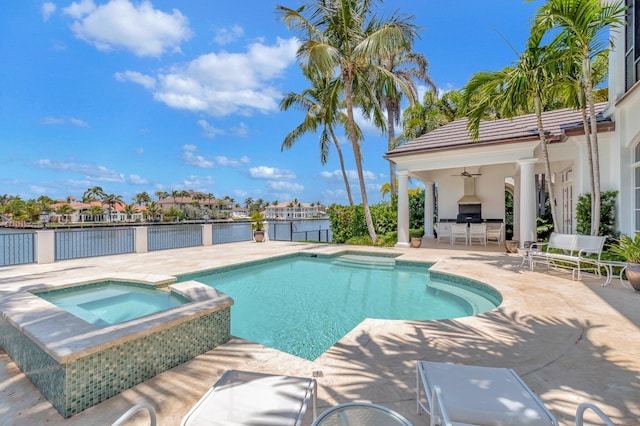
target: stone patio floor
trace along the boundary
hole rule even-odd
[[[44,265],[26,265],[0,268],[0,296],[30,285],[84,277],[88,275],[132,272],[176,275],[250,260],[303,251],[334,253],[346,250],[376,251],[400,254],[402,259],[435,262],[433,269],[472,278],[491,285],[502,293],[504,301],[496,310],[477,316],[443,321],[399,321],[367,319],[321,356],[312,362],[238,338],[157,376],[68,419],[63,419],[4,352],[0,351],[0,425],[109,425],[128,409],[139,402],[148,402],[156,409],[160,426],[177,425],[190,408],[228,368],[308,377],[318,375],[318,412],[337,404],[352,401],[365,401],[383,405],[397,411],[415,424],[427,424],[428,416],[415,414],[415,360],[427,360],[513,368],[536,393],[563,425],[574,425],[575,410],[581,402],[594,402],[618,425],[640,425],[640,293],[635,293],[615,279],[609,287],[601,287],[602,278],[586,278],[582,281],[572,281],[571,274],[541,269],[534,272],[519,267],[521,258],[495,246],[454,246],[426,241],[421,249],[375,248],[271,241],[261,244],[249,242],[65,261]],[[147,413],[139,413],[127,425],[148,425]],[[588,424],[601,424],[588,417]]]

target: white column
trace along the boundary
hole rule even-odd
[[[37,230],[36,233],[36,263],[41,264],[53,263],[55,260],[55,231],[51,230]]]
[[[397,171],[398,185],[398,240],[395,247],[409,247],[409,211],[408,188],[408,171]]]
[[[519,244],[522,248],[524,241],[536,242],[536,208],[535,185],[535,167],[536,159],[518,160],[520,168],[520,193],[519,207],[520,220],[519,227],[520,233]]]
[[[208,223],[200,225],[202,226],[202,245],[205,246],[210,246],[213,244],[212,225],[213,224]]]
[[[433,224],[434,210],[434,203],[433,194],[434,182],[424,182],[425,184],[424,216],[424,238],[434,238],[434,228]]]
[[[134,253],[144,253],[148,252],[148,228],[145,226],[135,226],[134,229]]]

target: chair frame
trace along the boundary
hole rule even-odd
[[[487,245],[487,227],[486,223],[471,223],[469,229],[469,244],[473,246],[474,239],[477,239],[479,243],[485,246]]]
[[[434,383],[428,371],[428,366],[442,365],[447,363],[441,363],[422,361],[417,361],[416,366],[416,413],[419,414],[423,411],[430,415],[431,421],[431,426],[436,424],[443,425],[450,425],[458,420],[451,418],[445,407],[442,386],[451,384],[439,383]],[[547,418],[550,425],[559,426],[557,421],[551,412],[550,412],[533,392],[512,369],[502,368],[494,369],[505,376],[514,379],[520,386],[520,390],[525,392],[530,396],[530,401],[534,403]],[[485,391],[477,393],[477,398],[472,399],[479,401],[485,396]],[[490,367],[482,367],[468,366],[466,367],[481,369]],[[426,397],[427,403],[423,402],[423,392]],[[455,364],[451,364],[455,369]]]
[[[460,239],[464,238],[465,245],[469,245],[469,237],[468,228],[467,224],[455,223],[451,225],[451,233],[450,242],[452,246]],[[464,228],[464,234],[462,231]]]

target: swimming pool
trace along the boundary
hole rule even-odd
[[[105,327],[166,310],[189,302],[189,300],[173,292],[159,290],[153,287],[123,282],[106,281],[97,283],[39,292],[34,294],[65,310],[75,316],[98,327]]]
[[[429,320],[454,318],[474,315],[494,309],[501,301],[499,293],[487,286],[468,280],[456,283],[442,278],[433,279],[428,270],[428,264],[397,262],[392,258],[372,258],[369,262],[350,255],[333,258],[317,258],[301,255],[244,267],[228,268],[181,276],[178,281],[195,280],[213,287],[230,296],[235,303],[231,311],[231,334],[310,360],[315,359],[366,318],[409,320]]]

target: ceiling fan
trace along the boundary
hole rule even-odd
[[[479,173],[471,173],[466,171],[466,168],[463,168],[463,170],[460,174],[452,175],[453,176],[472,177],[482,175]]]

